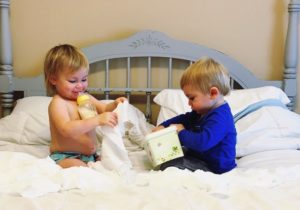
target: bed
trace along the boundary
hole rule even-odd
[[[289,22],[286,41],[285,64],[282,81],[268,81],[258,79],[240,63],[224,53],[198,44],[171,38],[164,33],[156,31],[141,31],[125,39],[91,45],[82,49],[91,63],[89,91],[104,102],[124,94],[130,103],[126,109],[127,121],[131,121],[131,128],[126,127],[122,140],[132,166],[131,170],[122,173],[106,169],[97,164],[90,164],[88,168],[80,167],[62,169],[49,158],[49,149],[50,135],[47,108],[51,98],[46,95],[43,82],[43,76],[32,78],[18,78],[13,76],[11,42],[9,27],[9,1],[1,1],[1,58],[0,81],[1,103],[3,116],[0,120],[0,209],[52,209],[179,209],[300,209],[300,115],[294,112],[296,93],[296,81],[298,44],[298,14],[300,10],[300,2],[291,0],[289,6]],[[172,168],[162,171],[154,170],[143,147],[145,135],[157,124],[173,116],[190,110],[185,98],[177,83],[183,70],[193,62],[204,56],[209,56],[224,64],[230,72],[232,91],[226,98],[232,109],[235,119],[238,133],[237,156],[237,168],[225,174],[217,175],[199,170],[194,172]],[[22,98],[16,100],[16,94],[21,92]]]

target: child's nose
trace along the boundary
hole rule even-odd
[[[81,90],[82,88],[83,90],[83,84],[81,83],[77,83],[76,86],[76,88]]]

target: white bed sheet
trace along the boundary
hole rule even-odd
[[[111,171],[97,171],[89,168],[77,167],[66,169],[61,169],[49,158],[40,159],[24,153],[8,152],[0,152],[0,201],[0,210],[13,209],[31,210],[40,209],[46,210],[67,209],[108,209],[112,210],[127,209],[133,210],[138,209],[208,209],[212,210],[227,209],[265,209],[286,209],[293,210],[299,209],[300,203],[299,197],[300,193],[300,164],[290,167],[271,169],[246,169],[238,168],[222,175],[217,175],[207,172],[197,171],[193,173],[186,170],[170,168],[163,172],[157,171],[133,173],[130,177],[119,176]]]
[[[23,145],[10,142],[0,141],[0,151],[1,151],[20,152],[32,155],[38,158],[44,158],[48,156],[49,154],[49,145]]]
[[[260,152],[245,156],[237,160],[237,164],[239,168],[260,168],[269,169],[283,167],[288,167],[300,164],[300,150],[287,150],[281,149],[283,150],[275,150]]]
[[[193,172],[171,168],[163,172],[151,170],[152,166],[143,148],[143,136],[151,130],[152,126],[145,123],[145,118],[137,109],[130,107],[132,120],[137,125],[126,131],[123,141],[133,167],[130,173],[122,174],[106,170],[98,163],[90,164],[90,168],[78,168],[62,169],[48,157],[49,153],[48,147],[50,140],[49,133],[42,132],[48,125],[46,108],[50,98],[38,98],[23,99],[9,118],[1,119],[1,132],[9,128],[11,133],[16,132],[11,125],[19,118],[18,129],[12,139],[8,139],[11,135],[1,134],[4,140],[0,142],[0,209],[19,209],[30,210],[41,209],[45,210],[68,209],[163,209],[255,209],[299,209],[300,203],[300,161],[299,140],[294,140],[292,146],[285,147],[289,141],[287,137],[298,138],[298,124],[300,117],[286,110],[275,107],[261,109],[239,120],[238,131],[242,138],[239,145],[250,148],[242,157],[237,160],[238,167],[230,172],[220,175],[199,171]],[[279,146],[275,148],[273,143],[274,139],[270,138],[268,143],[257,138],[252,144],[247,144],[247,138],[251,132],[260,132],[260,126],[251,126],[251,122],[263,124],[262,118],[256,117],[262,114],[273,117],[273,123],[266,124],[270,127],[283,130],[287,128],[297,131],[290,136],[280,131],[281,138],[274,137],[275,132],[268,132],[277,140],[281,140]],[[44,104],[42,109],[39,110],[30,105],[34,102],[39,105]],[[271,147],[264,147],[264,151],[257,150],[261,143]],[[277,123],[285,117],[291,119]],[[252,149],[249,145],[256,145]],[[34,121],[34,124],[26,123]]]

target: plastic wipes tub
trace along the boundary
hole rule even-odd
[[[171,126],[164,129],[146,135],[145,139],[146,141],[145,145],[145,149],[151,162],[152,162],[153,167],[156,167],[161,164],[168,161],[176,158],[181,157],[184,155],[182,149],[175,126]]]

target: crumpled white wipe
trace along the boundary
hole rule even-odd
[[[122,102],[124,103],[119,103],[117,107],[114,111],[118,116],[118,123],[115,127],[105,126],[100,127],[100,131],[103,137],[102,141],[101,156],[101,163],[106,169],[118,171],[124,173],[124,169],[129,170],[132,168],[132,165],[128,155],[128,153],[125,147],[122,136],[124,135],[125,130],[126,122],[128,122],[128,114],[127,116],[128,108],[128,101]]]

